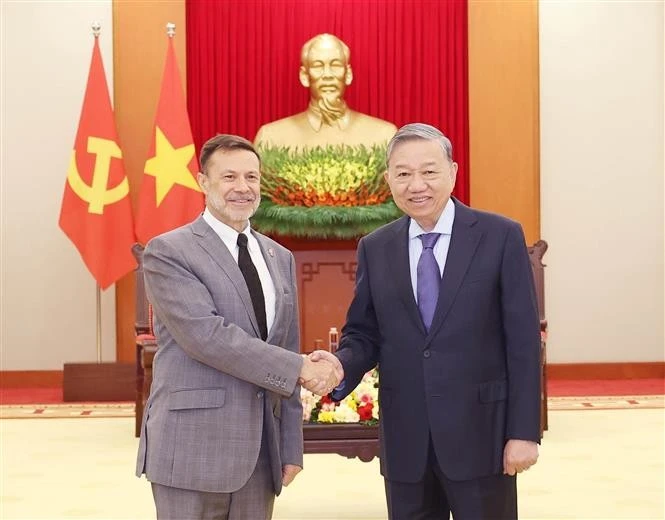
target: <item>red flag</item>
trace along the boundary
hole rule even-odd
[[[75,245],[87,267],[101,288],[105,289],[134,268],[137,264],[130,250],[135,241],[128,181],[125,172],[119,144],[101,55],[97,38],[95,38],[89,75],[73,152],[69,164],[59,220],[59,226]]]
[[[199,168],[183,91],[172,38],[169,38],[166,60],[150,149],[144,170],[139,199],[139,206],[136,227],[136,234],[140,242],[144,244],[157,235],[175,228],[194,220],[204,207],[204,198],[196,179]]]

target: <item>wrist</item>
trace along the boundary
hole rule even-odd
[[[305,379],[309,379],[305,376],[308,375],[311,370],[311,365],[312,363],[308,356],[304,354],[302,354],[302,363],[300,373],[301,378]]]

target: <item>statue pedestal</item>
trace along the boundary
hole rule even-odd
[[[301,352],[306,353],[312,352],[320,339],[319,348],[328,349],[328,335],[331,327],[336,327],[339,331],[345,322],[347,310],[352,299],[355,287],[356,253],[357,241],[313,240],[299,240],[280,237],[276,239],[293,252],[296,262],[297,278],[300,312]]]

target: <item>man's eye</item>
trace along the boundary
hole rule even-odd
[[[404,177],[408,176],[408,172],[398,172],[397,175],[397,177]]]

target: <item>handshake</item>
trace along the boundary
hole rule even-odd
[[[344,378],[344,373],[343,368],[338,358],[328,351],[318,350],[307,355],[303,355],[304,361],[300,372],[299,383],[308,390],[318,395],[326,395],[336,388]]]

